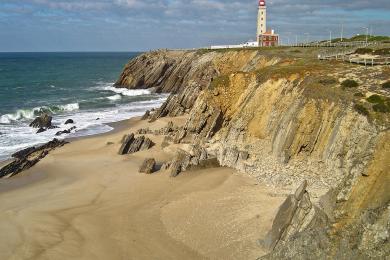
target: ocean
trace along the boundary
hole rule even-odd
[[[160,94],[154,94],[146,90],[139,90],[117,89],[112,86],[118,78],[125,64],[132,58],[136,57],[140,53],[0,53],[0,161],[10,158],[10,154],[27,147],[47,142],[55,137],[56,132],[76,126],[76,130],[67,135],[63,135],[59,138],[84,136],[107,132],[113,129],[107,123],[118,121],[141,115],[148,109],[160,106],[167,96]],[[43,113],[50,113],[53,118],[52,124],[59,127],[36,135],[37,129],[28,126],[34,118]],[[67,119],[73,119],[75,124],[68,125],[64,124]]]

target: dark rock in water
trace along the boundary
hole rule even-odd
[[[53,125],[47,128],[50,129],[56,129],[60,127],[56,126],[53,126]]]
[[[134,134],[130,134],[123,137],[122,142],[122,144],[118,152],[120,155],[129,154],[144,150],[150,149],[154,144],[150,139],[145,137],[146,136],[140,136],[136,138],[134,138]]]
[[[29,125],[30,127],[39,128],[47,128],[51,127],[51,125],[52,117],[45,113],[45,114],[42,115],[33,120],[33,122]]]
[[[66,125],[67,124],[74,124],[74,120],[72,119],[67,119],[64,124]]]
[[[100,120],[100,118],[96,118],[96,120]]]
[[[36,132],[37,134],[47,131],[47,129],[43,128],[38,128],[40,129]]]
[[[67,143],[68,142],[58,140],[54,138],[53,140],[41,146],[36,147],[32,147],[24,149],[13,154],[12,157],[16,158],[16,160],[8,164],[0,169],[0,178],[5,177],[11,177],[33,166],[46,156],[50,151]]]
[[[139,172],[142,173],[150,174],[154,171],[156,163],[154,158],[146,158],[143,163],[139,169]]]
[[[142,115],[141,120],[145,120],[149,119],[150,115],[150,111],[148,109],[143,116]]]
[[[57,136],[59,136],[63,134],[67,134],[71,133],[72,130],[76,129],[76,126],[74,126],[66,130],[60,131],[55,134]]]

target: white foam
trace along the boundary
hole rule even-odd
[[[150,90],[144,89],[135,89],[117,88],[113,87],[113,85],[108,85],[110,86],[99,87],[99,89],[103,90],[110,91],[126,96],[134,96],[147,95],[151,94]]]
[[[107,99],[114,101],[119,100],[123,97],[119,94],[117,94],[112,96],[107,97]]]
[[[72,104],[61,105],[57,107],[62,111],[72,111],[79,110],[79,104],[77,103],[70,103]]]

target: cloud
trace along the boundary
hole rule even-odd
[[[68,42],[78,48],[81,42],[101,49],[100,42],[109,43],[111,38],[116,41],[103,47],[104,51],[115,48],[128,49],[138,49],[168,47],[196,47],[208,45],[214,43],[230,43],[241,42],[253,38],[256,30],[257,0],[0,0],[0,38],[9,37],[4,41],[0,41],[0,50],[16,46],[10,37],[19,38],[25,28],[38,32],[46,28],[54,28],[50,38],[59,37],[64,40],[59,42]],[[327,0],[267,0],[269,25],[283,35],[301,35],[305,32],[310,33],[313,38],[326,38],[329,29],[337,33],[340,29],[340,24],[344,22],[346,34],[362,33],[362,27],[371,26],[375,33],[390,35],[390,0]],[[38,41],[32,35],[30,41]]]

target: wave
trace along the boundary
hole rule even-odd
[[[25,119],[33,119],[38,116],[44,113],[55,114],[61,112],[68,112],[72,111],[79,110],[79,104],[77,103],[70,103],[70,104],[51,106],[46,106],[38,107],[31,109],[20,109],[15,112],[16,113],[10,114],[5,114],[0,117],[0,123],[3,124],[9,124],[13,122],[13,121],[17,121]]]
[[[99,89],[103,90],[110,91],[126,96],[134,96],[147,95],[151,94],[151,92],[150,90],[142,89],[132,89],[120,88],[116,88],[111,85],[109,86],[99,87]]]
[[[106,98],[112,101],[120,100],[122,97],[120,94],[117,94],[112,96],[106,97]]]

